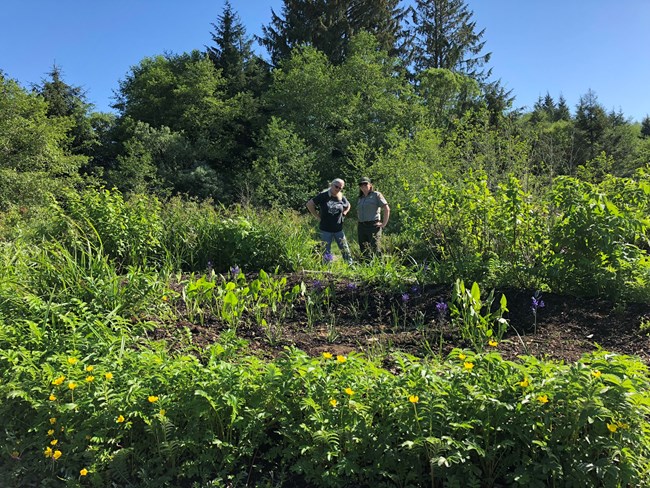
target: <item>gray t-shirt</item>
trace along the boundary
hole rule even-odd
[[[387,205],[387,201],[381,193],[377,191],[372,191],[366,196],[361,196],[358,201],[357,210],[358,221],[361,222],[376,221],[380,220],[380,208]]]

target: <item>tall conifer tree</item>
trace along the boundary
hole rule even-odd
[[[268,70],[263,61],[252,52],[252,39],[246,35],[246,30],[240,19],[239,15],[233,10],[230,2],[226,1],[222,14],[218,18],[218,22],[211,24],[214,30],[211,34],[214,45],[206,47],[206,53],[217,69],[222,70],[222,75],[227,81],[227,91],[232,95],[248,90],[259,93],[260,87],[268,82]]]
[[[263,36],[258,39],[269,51],[273,64],[277,64],[283,59],[287,58],[294,47],[305,44],[310,45],[323,52],[333,64],[340,64],[345,58],[350,39],[361,31],[367,31],[375,35],[381,49],[393,54],[397,54],[404,34],[400,25],[405,10],[399,7],[399,0],[284,0],[281,15],[273,11],[271,24],[263,27]]]
[[[644,138],[650,138],[650,116],[646,115],[642,121],[641,124],[641,137]]]
[[[88,103],[82,88],[67,84],[63,79],[63,73],[60,67],[54,65],[48,74],[48,78],[42,80],[42,84],[33,86],[34,91],[45,99],[48,105],[47,117],[68,117],[73,123],[70,129],[71,140],[70,146],[73,153],[89,155],[92,149],[97,143],[90,121],[89,114],[92,108],[92,104]]]
[[[412,49],[409,58],[416,72],[429,68],[442,68],[465,74],[482,82],[490,76],[490,69],[486,73],[482,68],[490,59],[492,53],[482,53],[485,43],[482,39],[486,29],[476,32],[476,22],[472,21],[473,12],[469,10],[467,6],[463,0],[415,0],[415,6],[413,10],[411,34]]]
[[[567,121],[571,121],[571,113],[566,100],[563,95],[560,95],[559,100],[557,106],[555,120],[558,121],[562,120]]]
[[[581,96],[576,110],[575,125],[577,132],[577,139],[580,158],[578,162],[583,162],[595,158],[603,149],[605,132],[610,124],[605,110],[599,102],[595,93],[591,89],[585,95]]]

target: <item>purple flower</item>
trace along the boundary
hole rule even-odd
[[[240,274],[240,268],[236,265],[232,267],[231,266],[230,271],[231,275],[235,278]]]
[[[410,297],[408,293],[404,293],[401,295],[401,299],[403,303],[405,303],[409,301]]]
[[[436,308],[439,314],[445,314],[448,309],[448,305],[445,302],[441,301],[436,303]]]
[[[537,309],[540,308],[544,308],[545,304],[538,294],[535,294],[532,298],[531,310],[535,313],[536,313]]]
[[[347,289],[350,290],[356,290],[357,288],[357,284],[353,282],[351,282],[347,284]]]
[[[312,283],[313,288],[318,291],[320,291],[323,289],[323,285],[321,281],[319,280],[314,280]]]
[[[323,258],[326,263],[328,263],[332,262],[334,258],[333,254],[329,252],[325,252]]]
[[[411,293],[416,294],[420,293],[419,292],[419,287],[417,285],[413,285],[411,288]]]

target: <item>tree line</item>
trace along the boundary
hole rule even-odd
[[[607,112],[592,90],[581,97],[573,112],[562,96],[542,96],[530,111],[515,108],[513,98],[493,76],[484,47],[485,31],[478,29],[468,4],[461,0],[416,0],[407,5],[397,0],[286,0],[257,39],[248,35],[239,16],[228,1],[212,27],[211,44],[190,52],[147,57],[127,72],[115,93],[114,113],[95,112],[81,89],[64,82],[62,69],[55,65],[40,83],[27,90],[0,70],[0,207],[39,204],[65,187],[94,185],[115,187],[124,192],[149,193],[164,197],[178,194],[227,204],[242,202],[263,206],[299,208],[316,191],[334,177],[355,178],[364,173],[380,183],[389,197],[392,188],[415,190],[436,172],[452,180],[470,171],[483,171],[494,185],[514,175],[533,187],[545,188],[556,175],[572,175],[595,183],[608,174],[630,176],[650,162],[650,117],[633,124],[620,112]],[[255,53],[252,47],[255,40],[268,50],[268,60]]]

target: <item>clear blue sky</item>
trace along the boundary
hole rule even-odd
[[[485,27],[486,50],[494,53],[490,64],[494,74],[516,98],[514,106],[530,108],[540,96],[550,93],[556,100],[562,94],[573,111],[581,95],[592,89],[606,110],[620,110],[629,118],[639,121],[650,112],[650,0],[466,0],[479,30]],[[84,88],[88,99],[99,111],[109,111],[113,92],[132,66],[144,58],[167,52],[180,53],[202,48],[210,42],[211,25],[223,11],[223,0],[115,0],[109,1],[53,0],[3,0],[0,9],[0,69],[26,87],[40,82],[55,63],[61,68],[66,82]],[[232,8],[240,15],[249,35],[258,34],[271,19],[271,8],[281,12],[282,0],[231,0]]]

